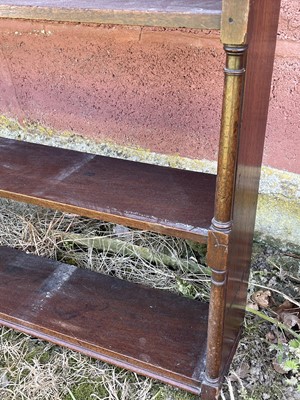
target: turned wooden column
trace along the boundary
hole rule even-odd
[[[218,387],[221,373],[224,323],[225,302],[227,275],[228,242],[232,223],[232,208],[238,148],[238,142],[243,92],[245,69],[245,57],[247,46],[232,46],[225,45],[226,57],[226,65],[224,69],[225,76],[220,139],[219,148],[215,211],[208,237],[208,251],[207,262],[212,271],[209,316],[206,372],[205,380],[208,385]]]
[[[241,46],[223,45],[226,52],[226,67],[224,68],[225,76],[222,114],[218,161],[217,181],[215,207],[215,214],[212,223],[212,229],[224,232],[229,232],[232,224],[232,206],[234,190],[235,174],[238,150],[238,138],[243,92],[243,87],[245,71],[245,55],[247,46]]]

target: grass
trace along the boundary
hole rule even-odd
[[[87,268],[124,279],[179,293],[186,296],[207,301],[209,297],[210,281],[205,269],[196,272],[193,266],[197,262],[203,265],[205,261],[205,248],[186,241],[145,232],[137,231],[114,225],[5,200],[0,201],[0,243],[42,256],[70,263],[82,268]],[[0,328],[0,400],[107,400],[194,400],[196,397],[150,379],[119,369],[69,350],[50,344],[6,328]],[[221,398],[231,400],[264,400],[299,399],[297,391],[286,383],[286,377],[277,373],[271,364],[276,352],[265,338],[266,334],[274,328],[269,322],[255,315],[247,314],[244,332],[229,375],[223,387]],[[256,290],[258,285],[276,289],[274,296],[279,303],[283,293],[293,299],[299,299],[299,258],[293,254],[273,248],[261,243],[256,243],[254,247],[253,266],[250,289],[250,293]],[[94,238],[105,238],[105,246],[101,250],[93,248]],[[82,242],[65,239],[70,235],[79,235],[87,240]],[[109,244],[118,239],[118,249],[111,248]],[[143,252],[141,248],[148,249],[146,259]],[[124,248],[119,246],[119,240],[124,241]],[[125,252],[126,247],[131,249]]]

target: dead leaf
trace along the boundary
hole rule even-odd
[[[300,328],[300,320],[297,315],[291,312],[281,312],[278,317],[278,319],[290,328],[297,327],[297,325],[299,330]]]
[[[278,362],[276,358],[274,358],[272,362],[273,367],[276,372],[278,372],[278,373],[283,375],[287,373],[287,371],[282,368],[284,367],[281,367],[281,366]]]
[[[250,371],[250,367],[248,363],[246,362],[242,362],[235,371],[232,372],[230,376],[230,380],[233,382],[240,380],[238,379],[243,379],[248,375]]]
[[[272,332],[268,332],[266,335],[266,340],[267,340],[272,343],[277,343],[277,336]]]
[[[269,290],[264,290],[266,291],[260,290],[252,294],[252,299],[258,306],[262,308],[266,308],[270,306],[271,298],[271,291]]]
[[[284,332],[283,332],[275,327],[272,327],[270,332],[266,335],[266,339],[273,343],[279,343],[284,344],[282,343],[287,343],[288,340]]]
[[[291,309],[295,308],[295,305],[288,300],[286,300],[276,309],[276,313],[279,314],[284,311],[289,310],[293,310]]]
[[[241,379],[243,379],[248,375],[250,371],[250,367],[248,363],[244,362],[242,362],[238,368],[236,372]]]

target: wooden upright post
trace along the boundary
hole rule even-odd
[[[205,379],[202,385],[201,399],[206,400],[217,399],[223,376],[226,372],[238,341],[243,321],[247,291],[259,180],[265,132],[279,12],[281,0],[248,0],[236,1],[224,0],[223,5],[221,37],[227,55],[219,151],[219,158],[216,194],[215,211],[211,229],[209,233],[207,262],[212,271],[212,283],[210,303],[206,371]],[[242,80],[245,72],[245,82]]]

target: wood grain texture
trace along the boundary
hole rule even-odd
[[[156,26],[175,27],[182,27],[206,29],[220,29],[221,5],[221,0],[166,0],[139,1],[105,0],[96,2],[91,0],[87,0],[83,1],[79,0],[63,1],[55,0],[7,0],[0,3],[0,17],[9,18],[38,19],[56,21],[115,24]]]
[[[219,144],[218,165],[217,173],[215,206],[214,217],[211,225],[217,230],[221,230],[226,233],[230,230],[232,222],[232,207],[235,178],[235,174],[238,151],[238,137],[242,102],[243,96],[244,70],[246,47],[242,46],[224,46],[226,53],[226,59],[225,76],[223,100],[221,124]]]
[[[223,359],[225,369],[237,339],[243,321],[250,267],[254,227],[261,166],[267,118],[277,30],[280,7],[280,0],[257,0],[251,2],[248,31],[248,49],[242,118],[240,133],[238,162],[236,176],[233,216],[233,229],[231,233],[229,244],[227,296],[226,300],[227,308],[225,316],[225,343]]]
[[[213,214],[215,183],[215,176],[211,175],[105,157],[8,139],[0,138],[0,196],[79,214],[85,216],[124,224],[129,226],[177,236],[203,242],[207,240],[207,233]]]
[[[221,33],[221,40],[223,44],[230,45],[242,45],[247,42],[248,22],[250,4],[250,0],[223,0],[222,3]]]
[[[208,235],[207,258],[207,264],[211,269],[211,287],[209,311],[209,321],[212,321],[208,326],[208,336],[205,381],[216,383],[219,381],[221,364],[222,364],[222,355],[224,331],[224,316],[225,300],[226,296],[228,247],[229,235],[222,232],[211,230]]]
[[[166,291],[157,290],[42,258],[0,246],[0,323],[47,340],[79,351],[83,353],[158,379],[199,394],[199,383],[202,379],[206,347],[207,323],[208,308],[206,304],[191,300]]]

